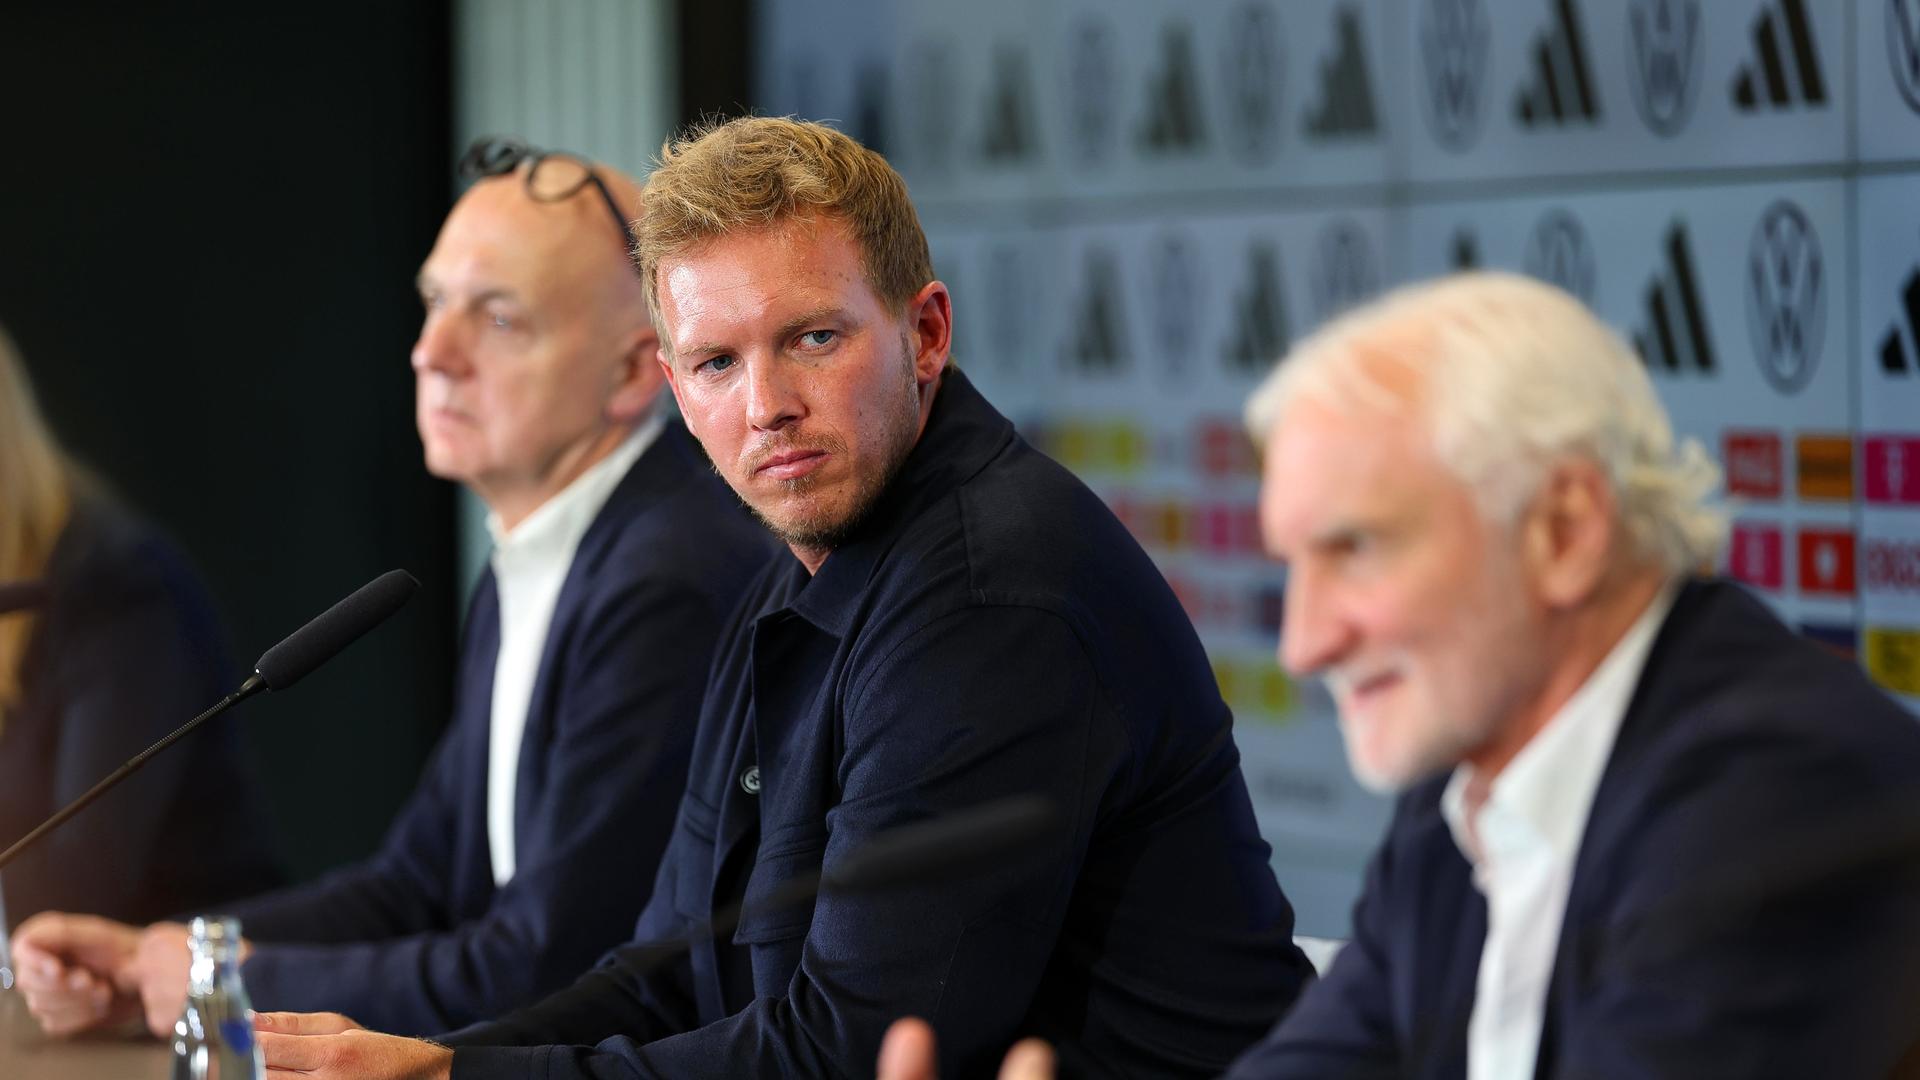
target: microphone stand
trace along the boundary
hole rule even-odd
[[[142,766],[152,757],[209,720],[249,697],[267,688],[264,678],[256,673],[216,704],[132,758],[80,796],[0,853],[0,869],[4,867],[21,852],[45,834],[68,820]]]

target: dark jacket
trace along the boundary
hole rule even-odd
[[[885,1026],[904,1013],[927,1017],[940,1031],[944,1076],[981,1073],[1018,1035],[1040,1034],[1057,1044],[1067,1072],[1197,1075],[1215,1072],[1271,1025],[1310,975],[1252,814],[1226,709],[1192,627],[1156,568],[1090,490],[1024,442],[958,371],[947,371],[922,437],[857,536],[832,552],[813,578],[791,557],[769,566],[723,637],[675,835],[635,942],[567,991],[505,1020],[456,1036],[455,1077],[809,1076],[870,1074]],[[957,880],[755,911],[724,941],[699,936],[657,968],[659,950],[735,900],[761,905],[783,882],[836,864],[878,832],[1017,794],[1038,792],[1057,807],[1057,820],[1031,848]],[[599,1043],[598,1050],[527,1043]]]
[[[1920,724],[1869,685],[1858,668],[1791,633],[1746,592],[1727,583],[1685,585],[1656,639],[1597,790],[1578,856],[1547,999],[1538,1071],[1542,1077],[1729,1076],[1884,1077],[1920,1031],[1920,742]],[[1461,1077],[1487,911],[1438,809],[1444,775],[1415,787],[1402,798],[1355,911],[1355,938],[1275,1032],[1234,1066],[1231,1077]]]
[[[205,588],[177,550],[144,522],[102,499],[78,500],[46,568],[50,594],[22,659],[22,699],[0,729],[0,848],[9,844],[147,747],[219,700],[238,683]],[[262,788],[247,765],[236,714],[212,720],[27,851],[0,873],[10,926],[43,909],[88,912],[139,924],[275,885],[283,879],[267,822]]]
[[[495,1015],[565,984],[628,934],[645,902],[680,799],[705,677],[722,622],[771,550],[770,540],[715,477],[678,422],[669,424],[622,480],[582,539],[558,597],[530,701],[519,760],[515,812],[516,875],[503,887],[495,886],[488,843],[486,806],[492,678],[499,642],[499,604],[490,574],[481,581],[470,608],[460,660],[452,723],[377,854],[318,881],[232,907],[257,948],[242,970],[255,1007],[266,1010],[335,1010],[382,1030],[426,1035]]]

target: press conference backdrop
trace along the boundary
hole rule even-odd
[[[1199,628],[1231,705],[1258,814],[1306,934],[1343,935],[1362,866],[1389,810],[1350,781],[1325,695],[1282,676],[1273,662],[1285,579],[1259,556],[1256,465],[1240,431],[1239,405],[1290,343],[1338,310],[1394,284],[1469,266],[1514,268],[1568,287],[1637,346],[1678,425],[1724,461],[1738,521],[1724,566],[1808,635],[1857,658],[1880,684],[1920,708],[1920,0],[926,0],[761,0],[756,53],[757,110],[832,121],[886,154],[907,176],[956,306],[958,360],[1027,433],[1101,492],[1164,569]]]

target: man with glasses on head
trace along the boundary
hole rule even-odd
[[[426,316],[411,358],[417,384],[417,422],[430,472],[463,483],[487,505],[495,549],[469,609],[456,682],[454,719],[377,854],[318,881],[230,906],[248,933],[243,974],[261,1009],[340,1010],[387,1029],[430,1034],[492,1016],[561,986],[631,932],[674,822],[711,652],[725,615],[769,552],[769,542],[713,474],[683,426],[659,413],[659,343],[628,255],[639,193],[628,178],[570,155],[540,152],[510,140],[482,140],[461,161],[462,176],[477,181],[453,209],[417,278]],[[171,1029],[188,989],[184,928],[172,923],[140,928],[81,916],[49,914],[22,925],[13,942],[21,986],[45,1029],[62,1035],[143,1013],[157,1035]]]

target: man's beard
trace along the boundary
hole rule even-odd
[[[855,485],[849,503],[837,513],[824,509],[778,521],[750,503],[745,504],[777,538],[791,547],[827,553],[854,538],[869,521],[884,492],[899,473],[915,444],[919,414],[919,391],[909,343],[902,340],[902,365],[905,377],[904,384],[896,384],[903,392],[899,409],[889,411],[880,434],[878,466],[864,474],[857,470],[846,482]],[[756,459],[795,449],[815,449],[845,459],[845,443],[829,434],[802,442],[774,444],[760,450]],[[786,493],[804,497],[821,485],[817,475],[811,474],[779,482]]]

